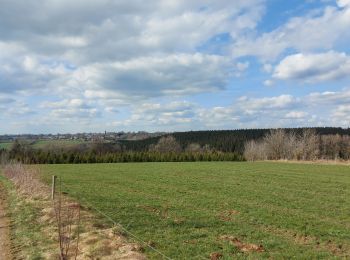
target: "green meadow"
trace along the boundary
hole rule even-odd
[[[35,141],[29,141],[31,147],[37,149],[41,149],[52,146],[59,148],[69,148],[78,144],[86,143],[86,142],[79,140],[39,140]],[[0,149],[10,149],[13,143],[14,142],[0,142]]]
[[[9,149],[11,147],[12,143],[13,142],[0,142],[0,149]]]
[[[80,144],[84,143],[84,141],[76,140],[37,140],[39,141],[35,141],[32,145],[33,148],[38,148],[36,149],[43,148],[44,148],[51,145],[52,146],[58,147],[61,148],[67,148]]]
[[[350,167],[343,165],[326,165],[262,162],[253,163],[243,162],[202,162],[198,163],[142,163],[51,165],[43,165],[43,179],[49,183],[52,174],[60,176],[64,184],[63,190],[80,201],[83,205],[89,203],[122,225],[128,230],[172,259],[207,259],[214,254],[224,259],[255,259],[259,258],[286,259],[322,259],[350,257]],[[145,246],[145,253],[152,259],[162,259],[160,255]]]

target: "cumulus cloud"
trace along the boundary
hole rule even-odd
[[[94,0],[80,1],[55,0],[41,1],[32,0],[22,1],[3,0],[0,12],[0,73],[2,80],[0,84],[0,92],[20,94],[49,93],[57,95],[62,98],[80,98],[81,92],[88,98],[105,99],[115,103],[124,104],[157,96],[180,95],[223,90],[232,76],[241,76],[250,64],[244,61],[235,62],[230,58],[219,54],[198,52],[198,48],[218,35],[227,33],[232,38],[237,38],[247,30],[255,28],[264,11],[263,0],[240,0],[233,3],[221,0],[217,1],[179,1],[151,0],[143,3],[137,0],[125,1]]]
[[[26,103],[22,101],[17,101],[11,98],[7,98],[1,99],[1,96],[0,99],[0,109],[1,113],[0,114],[0,118],[6,118],[8,122],[9,121],[13,118],[15,118],[20,117],[20,118],[37,114],[37,113],[38,112],[33,109]],[[5,124],[2,124],[3,128]]]
[[[350,1],[348,0],[337,0],[337,2],[338,6],[343,7],[349,7],[350,5]]]
[[[196,116],[204,127],[214,129],[221,128],[225,129],[257,127],[284,127],[307,126],[334,126],[349,127],[350,123],[350,108],[349,104],[350,100],[349,91],[345,89],[337,92],[326,92],[309,94],[304,96],[298,97],[290,95],[284,95],[268,97],[261,97],[249,98],[244,96],[234,101],[232,105],[227,106],[215,107],[208,109],[200,108],[196,109]]]
[[[232,48],[232,53],[234,57],[249,56],[257,56],[264,61],[273,61],[280,57],[286,50],[293,50],[297,52],[308,52],[316,50],[328,50],[333,48],[340,44],[344,44],[350,40],[350,10],[349,0],[337,0],[338,7],[328,6],[320,12],[311,11],[308,15],[291,18],[287,23],[282,25],[270,32],[263,33],[262,35],[256,34],[253,36],[242,37],[235,42]]]
[[[346,104],[338,106],[333,110],[332,115],[333,122],[337,122],[336,123],[346,127],[350,127],[350,106],[349,104]]]
[[[334,91],[316,92],[310,93],[306,98],[307,102],[311,104],[320,105],[332,105],[349,104],[350,102],[350,89],[344,89],[340,91]]]
[[[240,108],[244,108],[247,113],[249,113],[249,111],[254,111],[262,109],[264,110],[271,109],[285,109],[296,106],[300,101],[296,98],[291,95],[282,95],[273,97],[254,98],[250,98],[246,96],[244,96],[238,99],[238,104]]]
[[[95,92],[103,86],[104,90],[116,93],[115,98],[120,98],[126,95],[143,98],[167,95],[180,95],[219,90],[224,89],[231,74],[230,67],[230,60],[221,56],[196,53],[197,54],[176,54],[168,56],[154,57],[142,57],[122,62],[118,62],[98,64],[93,64],[82,69],[77,72],[80,78],[77,82],[84,85],[87,90],[86,94],[90,95]],[[101,94],[100,98],[110,96]]]
[[[336,109],[334,114],[338,117],[343,117],[343,119],[348,118],[349,118],[350,114],[350,105],[340,105],[342,106],[338,106],[337,109]]]
[[[129,129],[168,130],[183,130],[203,128],[231,128],[287,125],[295,119],[302,123],[312,119],[324,105],[335,115],[343,115],[349,100],[349,90],[317,92],[301,97],[279,90],[281,80],[296,80],[313,84],[347,77],[350,64],[345,48],[336,48],[343,43],[344,47],[350,39],[350,6],[348,0],[338,0],[335,5],[311,11],[302,17],[294,17],[270,32],[260,33],[258,25],[264,15],[266,0],[211,1],[125,0],[118,1],[102,0],[71,1],[65,0],[30,0],[24,1],[2,0],[0,11],[0,117],[7,120],[12,118],[12,129],[29,132],[33,129],[41,129],[35,124],[22,124],[15,122],[17,117],[28,115],[28,121],[34,121],[53,131],[97,129],[103,128],[107,121],[111,127],[119,125]],[[280,94],[263,95],[252,83],[258,82],[268,86],[275,85]],[[219,95],[232,95],[232,105],[223,105]],[[262,61],[263,67],[256,69],[255,60],[244,56],[256,56]],[[263,72],[273,75],[270,79],[263,79]],[[254,98],[246,93],[254,93]],[[343,49],[337,52],[331,49]],[[231,97],[225,96],[225,102]]]
[[[288,119],[300,119],[304,118],[309,114],[303,111],[292,111],[290,112],[289,112],[284,116]]]
[[[335,80],[343,78],[349,76],[350,66],[350,57],[344,53],[340,53],[331,51],[325,53],[311,54],[304,54],[300,53],[287,56],[281,61],[275,69],[273,75],[274,78],[284,80],[298,80],[311,83],[315,82],[319,82],[331,80]]]
[[[165,104],[157,103],[144,103],[134,107],[131,114],[129,118],[122,120],[114,121],[110,124],[114,127],[133,128],[153,129],[162,130],[168,131],[169,127],[174,130],[184,130],[191,126],[194,128],[201,127],[198,125],[193,125],[198,121],[196,114],[197,109],[197,105],[193,103],[185,101],[173,101]]]
[[[94,106],[89,104],[85,101],[81,99],[67,99],[63,100],[54,102],[50,102],[46,101],[41,104],[41,108],[50,109],[50,113],[51,117],[56,119],[59,118],[64,118],[69,120],[77,118],[82,118],[80,119],[89,118],[94,118],[100,116],[100,111]]]
[[[33,94],[39,91],[43,92],[48,91],[52,93],[58,91],[60,87],[64,85],[72,72],[72,68],[65,61],[42,57],[41,57],[27,53],[20,48],[16,49],[16,45],[12,46],[9,44],[4,44],[0,42],[0,47],[6,53],[0,56],[0,74],[2,78],[2,82],[0,84],[0,93],[26,93]]]

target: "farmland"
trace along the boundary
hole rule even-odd
[[[28,144],[31,145],[29,146],[35,149],[42,149],[46,147],[54,146],[60,148],[67,148],[72,147],[78,144],[82,144],[86,142],[78,140],[37,140],[31,141],[33,140],[28,140]],[[14,142],[0,142],[0,149],[10,149],[13,143]]]
[[[9,149],[11,147],[12,143],[10,142],[0,142],[0,149]]]
[[[350,256],[350,173],[349,166],[276,163],[248,163],[209,162],[205,163],[149,163],[62,165],[45,165],[43,177],[48,182],[52,174],[60,175],[65,186],[62,188],[83,203],[89,201],[95,207],[108,215],[145,241],[149,242],[166,255],[174,259],[195,258],[207,258],[212,253],[221,253],[226,259],[233,256],[243,258],[249,257],[299,258],[328,258],[332,256]],[[259,245],[259,250],[243,253],[239,244],[228,242],[234,238],[245,244]],[[152,257],[157,257],[156,253],[146,248],[146,253]]]
[[[70,147],[74,146],[75,145],[84,143],[84,141],[74,140],[37,140],[39,141],[35,141],[32,145],[32,147],[37,149],[40,148],[44,148],[51,145],[54,146],[63,148]]]

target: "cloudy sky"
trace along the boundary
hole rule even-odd
[[[350,0],[200,0],[75,0],[0,0],[0,134],[11,133],[41,133],[106,131],[177,131],[207,129],[223,129],[310,126],[350,126]]]

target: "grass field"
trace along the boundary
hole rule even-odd
[[[84,202],[84,198],[145,241],[149,242],[166,255],[173,259],[207,259],[213,253],[223,254],[223,259],[242,258],[268,258],[323,259],[342,257],[350,257],[350,167],[337,165],[319,165],[276,163],[248,163],[209,162],[205,163],[149,163],[65,165],[44,165],[44,179],[49,182],[51,174],[59,175],[69,190],[69,194]],[[146,254],[152,259],[162,257],[146,248]],[[253,245],[262,246],[248,253],[241,251],[257,248]]]
[[[12,143],[13,142],[0,142],[0,149],[9,149],[11,147]]]
[[[36,141],[32,146],[34,148],[44,148],[47,146],[52,145],[58,147],[67,148],[65,147],[70,147],[75,145],[84,143],[84,141],[76,140],[38,140],[40,141]]]
[[[71,147],[75,145],[85,143],[84,141],[76,140],[39,140],[37,141],[33,141],[31,145],[31,147],[36,149],[43,148],[44,148],[51,145],[56,147],[67,148]],[[5,149],[10,149],[12,142],[0,142],[0,149],[4,148]]]

